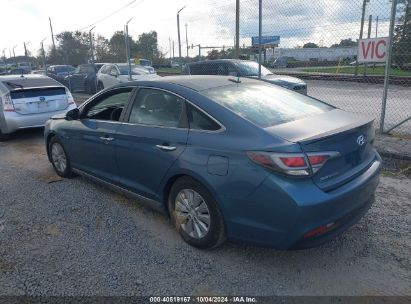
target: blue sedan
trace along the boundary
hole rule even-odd
[[[373,121],[369,118],[359,117],[307,96],[253,79],[221,76],[176,76],[147,81],[129,82],[106,89],[92,97],[78,108],[53,118],[46,123],[45,138],[48,156],[57,174],[64,177],[80,174],[136,198],[141,202],[169,214],[181,237],[189,244],[201,248],[217,247],[228,238],[281,249],[312,247],[331,239],[350,227],[364,215],[373,203],[381,166],[381,159],[373,147],[374,137]]]

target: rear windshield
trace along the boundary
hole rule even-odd
[[[28,98],[39,97],[51,96],[58,95],[65,95],[65,88],[39,88],[35,89],[32,89],[17,91],[10,92],[11,98],[14,99]]]
[[[42,77],[34,76],[32,77],[20,77],[16,79],[6,80],[2,81],[2,82],[9,90],[13,90],[21,88],[39,87],[50,86],[57,86],[57,85],[61,86],[62,85],[53,79],[48,77]]]
[[[318,114],[334,109],[333,107],[307,96],[285,89],[264,83],[262,84],[247,84],[231,85],[209,89],[202,91],[203,94],[218,103],[226,107],[238,115],[243,117],[257,125],[264,128],[281,124],[297,120],[306,117]]]
[[[71,66],[57,66],[56,68],[55,66],[55,71],[58,73],[70,72],[75,70],[75,68]]]

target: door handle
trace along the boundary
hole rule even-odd
[[[173,151],[177,149],[176,147],[165,145],[156,145],[155,147],[161,150],[166,151]]]

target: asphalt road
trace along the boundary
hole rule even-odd
[[[55,175],[45,155],[41,130],[18,132],[9,142],[0,144],[0,295],[212,295],[216,294],[263,295],[410,295],[411,247],[410,233],[411,180],[400,176],[382,176],[375,204],[361,221],[337,239],[317,248],[300,251],[279,251],[229,242],[220,248],[210,251],[196,250],[182,241],[166,217],[141,206],[136,202],[82,178],[62,179]]]
[[[308,94],[319,99],[326,101],[333,105],[346,110],[361,114],[369,115],[376,119],[376,126],[379,126],[383,92],[383,85],[379,84],[373,84],[337,81],[306,80],[308,87]],[[391,85],[388,92],[385,125],[385,130],[394,125],[411,116],[411,87],[406,87]],[[396,130],[397,132],[411,134],[411,120]]]

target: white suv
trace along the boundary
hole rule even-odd
[[[43,75],[29,75],[0,76],[0,140],[6,140],[9,134],[20,129],[27,128],[40,127],[44,126],[45,122],[53,115],[63,113],[69,110],[76,108],[73,97],[68,89],[55,80]]]
[[[106,64],[101,68],[97,74],[97,91],[113,86],[117,84],[129,81],[129,66],[125,63],[120,64]],[[156,74],[150,73],[150,71],[141,65],[137,65],[131,64],[131,76],[132,80],[150,80],[161,77]]]

